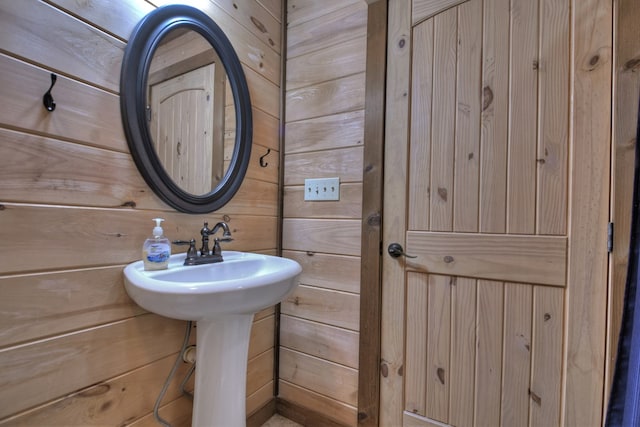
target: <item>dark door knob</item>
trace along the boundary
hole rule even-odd
[[[393,243],[388,246],[388,254],[394,258],[397,258],[401,256],[404,256],[408,258],[417,258],[417,256],[415,256],[409,255],[405,253],[403,247],[398,243]]]

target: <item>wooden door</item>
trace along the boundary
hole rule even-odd
[[[200,195],[210,192],[224,175],[223,129],[224,103],[218,110],[219,117],[217,126],[214,119],[216,112],[214,107],[215,91],[214,83],[215,64],[210,64],[150,86],[150,100],[151,112],[150,129],[158,155],[167,172],[180,187],[190,193]],[[220,86],[223,91],[225,86]]]
[[[385,177],[384,246],[398,241],[413,258],[383,259],[381,425],[524,426],[599,425],[602,414],[606,297],[610,105],[610,69],[602,65],[610,60],[601,51],[611,45],[610,8],[594,0],[417,0],[390,2]]]

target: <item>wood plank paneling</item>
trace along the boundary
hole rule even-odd
[[[348,329],[355,331],[359,331],[359,295],[305,286],[299,286],[290,296],[281,303],[281,312],[285,314]]]
[[[109,33],[119,38],[124,41],[128,40],[135,26],[147,13],[151,12],[154,8],[151,4],[143,0],[139,0],[123,2],[117,7],[113,7],[112,3],[108,0],[93,0],[89,3],[72,0],[48,0],[48,2],[104,31]]]
[[[365,2],[352,2],[345,7],[331,11],[301,25],[290,26],[287,31],[287,58],[291,59],[302,54],[325,48],[359,37],[366,36],[367,8]]]
[[[507,227],[507,232],[514,233],[531,234],[535,232],[536,178],[537,165],[536,160],[538,132],[537,117],[539,58],[539,2],[535,0],[521,0],[512,2],[513,11],[512,15],[510,76],[512,83],[509,89],[509,111],[508,180]],[[508,9],[504,4],[495,10],[502,22],[506,22]],[[507,117],[506,112],[502,112],[502,117]],[[501,101],[494,96],[497,102]]]
[[[330,47],[292,58],[287,61],[287,76],[286,89],[290,90],[321,82],[332,80],[347,75],[365,72],[366,37],[359,37]]]
[[[567,244],[566,238],[548,236],[520,236],[435,233],[425,232],[409,232],[407,238],[407,253],[414,254],[419,258],[407,260],[408,268],[443,274],[480,277],[489,279],[504,280],[561,286],[565,286]]]
[[[280,355],[280,380],[310,389],[329,397],[346,403],[355,406],[357,398],[357,370],[333,363],[295,351],[281,348]]]
[[[509,0],[487,0],[483,2],[482,89],[482,123],[480,165],[480,219],[479,230],[483,232],[501,233],[505,231],[506,218],[507,175],[508,99],[509,89],[508,85],[509,47],[509,14],[506,5]]]
[[[364,141],[364,132],[363,127],[364,113],[361,109],[356,111],[332,115],[294,122],[286,124],[285,133],[288,141],[285,147],[286,154],[341,148],[353,146],[362,145]]]
[[[482,48],[482,0],[470,0],[458,8],[458,32],[456,97],[457,101],[455,144],[454,156],[453,231],[473,232],[478,231],[479,203],[479,194],[480,148],[481,82],[477,77],[480,73],[482,62],[481,54]]]
[[[359,293],[360,287],[360,272],[359,267],[360,261],[360,257],[307,252],[299,252],[287,250],[283,252],[283,256],[297,261],[302,267],[302,272],[299,280],[302,284],[354,293]]]
[[[283,315],[280,322],[281,331],[280,340],[281,346],[353,368],[358,369],[358,333],[356,332],[287,315]]]
[[[0,250],[9,255],[0,259],[0,272],[4,274],[26,271],[33,271],[99,265],[124,264],[140,258],[140,243],[145,240],[151,220],[151,213],[139,210],[118,210],[50,207],[4,204],[0,210],[3,223],[15,225],[3,233],[6,237],[0,244]],[[264,250],[274,246],[275,238],[274,233],[276,218],[268,217],[230,215],[228,222],[235,241],[223,244],[223,249]],[[186,216],[173,212],[164,213],[166,235],[173,239],[185,239],[196,238],[204,220],[212,223],[223,220],[213,215]],[[22,251],[27,251],[35,246],[49,255],[36,259],[21,256]],[[78,248],[93,244],[100,242],[99,251],[89,251],[78,257]],[[22,237],[26,235],[32,236],[27,241]],[[31,233],[35,229],[39,229],[39,233]]]
[[[428,305],[429,276],[427,274],[408,272],[407,277],[407,322],[406,331],[407,337],[406,362],[406,370],[413,373],[405,379],[405,390],[406,397],[405,410],[424,416],[426,415],[427,363],[427,339],[428,317],[427,310],[421,309]]]
[[[123,265],[103,268],[0,277],[0,325],[0,348],[23,342],[124,319],[144,313],[143,309],[138,306],[129,298],[124,289],[122,270]]]
[[[0,53],[0,96],[6,101],[0,104],[0,125],[16,128],[27,129],[33,132],[127,153],[128,149],[122,128],[118,97],[113,94],[76,81],[61,75],[57,76],[55,89],[56,114],[51,114],[42,107],[42,96],[50,84],[50,70],[45,69]]]
[[[430,222],[430,230],[437,231],[451,231],[453,224],[453,203],[454,177],[453,173],[455,136],[455,123],[456,111],[455,98],[450,95],[456,92],[456,68],[457,46],[456,30],[458,23],[456,9],[450,10],[434,17],[433,78],[433,94],[431,148],[431,161]]]
[[[361,2],[361,0],[326,0],[321,3],[314,0],[292,0],[287,2],[287,23],[289,27],[293,27],[315,19],[321,18],[328,13],[333,12],[346,6],[355,4]]]
[[[88,25],[44,3],[32,0],[17,2],[3,2],[0,9],[0,37],[3,41],[3,50],[12,52],[17,56],[42,64],[46,64],[52,69],[68,76],[74,76],[82,81],[91,83],[115,93],[119,92],[119,78],[124,46],[123,42]],[[43,85],[45,92],[48,87],[46,81]]]
[[[287,120],[294,121],[364,109],[364,90],[365,76],[363,72],[342,78],[287,91],[285,100]]]
[[[287,155],[285,159],[285,168],[287,171],[284,181],[285,185],[300,185],[304,184],[304,179],[311,177],[339,177],[341,183],[348,182],[357,182],[362,180],[363,146],[346,148],[336,150],[322,151],[307,153],[299,153]]]
[[[0,417],[5,417],[19,411],[74,391],[88,384],[93,384],[159,359],[179,349],[183,338],[185,322],[164,318],[151,314],[145,314],[127,320],[16,347],[7,348],[0,352],[0,358],[4,373],[0,379],[0,400],[12,403],[0,406]],[[47,383],[46,387],[38,386]]]
[[[412,13],[413,25],[427,18],[431,17],[447,10],[468,0],[414,0],[412,3]]]
[[[164,384],[167,374],[171,369],[178,354],[172,354],[166,357],[125,374],[89,387],[21,415],[0,422],[3,427],[21,427],[65,425],[70,426],[109,425],[123,425],[152,411],[156,398]],[[172,382],[167,390],[164,402],[169,402],[177,398],[180,394],[179,386],[181,381],[177,380]],[[181,363],[176,373],[176,379],[183,379],[190,365]],[[193,378],[187,386],[187,390],[193,390]]]
[[[169,238],[196,238],[203,221],[227,220],[236,239],[223,248],[274,253],[277,245],[280,90],[280,17],[280,1],[267,1],[269,12],[258,2],[248,1],[224,2],[236,19],[218,4],[184,1],[226,18],[218,21],[236,48],[247,73],[253,104],[255,151],[246,180],[232,202],[214,215],[188,215],[174,212],[153,195],[130,160],[121,122],[118,96],[121,61],[126,40],[138,19],[153,8],[152,1],[124,0],[115,8],[108,1],[77,2],[65,0],[31,1],[0,4],[0,38],[4,41],[0,58],[0,95],[5,101],[0,108],[0,152],[1,164],[0,209],[4,247],[0,263],[0,286],[3,296],[0,323],[1,394],[0,417],[10,425],[82,425],[127,424],[147,425],[156,423],[149,414],[160,387],[182,338],[183,323],[148,314],[128,299],[122,285],[122,266],[140,257],[140,246],[151,226],[150,217],[165,216]],[[258,410],[273,399],[273,308],[259,314],[251,345],[253,370],[248,379],[254,388],[252,408]],[[189,425],[192,402],[170,393],[160,413],[176,425]],[[49,88],[51,71],[59,75],[52,92],[58,108],[49,114],[42,106],[42,94]],[[274,30],[277,46],[268,45],[268,36],[257,25]],[[269,168],[260,168],[258,159],[270,147]],[[246,29],[239,21],[251,24]]]
[[[283,246],[288,250],[319,252],[334,254],[358,256],[360,253],[360,221],[354,220],[299,219],[285,219],[283,222]]]
[[[279,381],[280,398],[304,408],[310,408],[313,412],[322,414],[327,418],[343,425],[351,426],[357,424],[357,408],[308,389],[303,388],[285,381]],[[308,416],[309,420],[313,420],[313,416]]]

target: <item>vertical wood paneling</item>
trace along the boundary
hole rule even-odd
[[[482,41],[482,0],[471,0],[458,7],[458,29],[457,72],[455,140],[454,168],[453,213],[453,231],[474,232],[478,231],[479,198],[480,132],[481,98],[481,81],[480,77]]]
[[[531,234],[535,232],[536,179],[536,148],[538,129],[537,123],[538,111],[538,76],[540,65],[538,49],[539,32],[538,17],[539,9],[538,0],[514,0],[512,4],[511,23],[511,46],[509,108],[509,143],[507,229],[508,233]]]
[[[477,300],[477,337],[475,399],[475,411],[474,418],[476,426],[495,426],[500,425],[501,383],[503,313],[503,302],[504,286],[501,282],[478,281]]]
[[[570,43],[568,30],[570,5],[568,1],[540,1],[540,40],[539,107],[538,162],[537,210],[536,215],[538,233],[562,235],[566,233],[567,213],[567,184],[569,121],[569,112],[567,108],[569,97],[569,83]]]
[[[473,279],[458,277],[452,285],[451,294],[451,356],[450,379],[449,424],[457,426],[468,426],[473,425],[474,405],[476,347],[476,317],[477,281]]]
[[[428,306],[429,275],[420,273],[408,273],[407,278],[407,313],[406,336],[407,343],[406,356],[406,371],[413,373],[405,379],[405,410],[426,416],[427,360],[427,311],[423,308]]]
[[[563,335],[564,298],[561,290],[545,287],[535,287],[533,292],[533,333],[534,337],[531,372],[530,401],[530,424],[534,426],[554,426],[560,424],[560,419],[562,376],[562,359],[558,356],[562,353]]]
[[[531,359],[532,335],[531,331],[532,305],[532,285],[507,283],[504,290],[504,321],[502,385],[501,420],[501,426],[508,426],[527,425],[529,414],[529,383]],[[559,353],[555,353],[541,343],[544,349],[549,352],[549,356],[559,360]]]
[[[429,229],[430,219],[430,200],[431,184],[430,180],[432,119],[433,67],[434,21],[431,19],[414,28],[412,44],[422,46],[422,49],[416,50],[412,63],[412,75],[416,82],[411,88],[413,95],[411,99],[411,117],[409,169],[411,180],[408,190],[409,196],[409,208],[408,217],[409,229]]]
[[[427,324],[426,399],[426,412],[428,417],[445,423],[448,423],[449,396],[450,363],[450,311],[451,307],[450,294],[451,283],[455,278],[444,276],[430,275],[428,286]]]
[[[484,0],[483,5],[482,46],[482,120],[480,182],[480,224],[479,228],[481,232],[503,233],[505,229],[507,180],[508,96],[509,91],[508,82],[509,40],[508,33],[509,25],[508,0]]]
[[[431,156],[430,227],[431,231],[448,231],[452,230],[453,212],[453,173],[455,134],[455,122],[456,112],[455,97],[451,95],[456,93],[457,9],[451,9],[434,17],[434,56],[432,120],[433,125],[431,139],[432,151]]]

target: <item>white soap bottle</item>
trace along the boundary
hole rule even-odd
[[[169,258],[171,254],[171,244],[168,238],[163,235],[163,230],[160,224],[165,220],[161,218],[155,218],[156,226],[153,230],[151,237],[145,240],[142,251],[142,257],[145,270],[160,270],[168,268]]]

